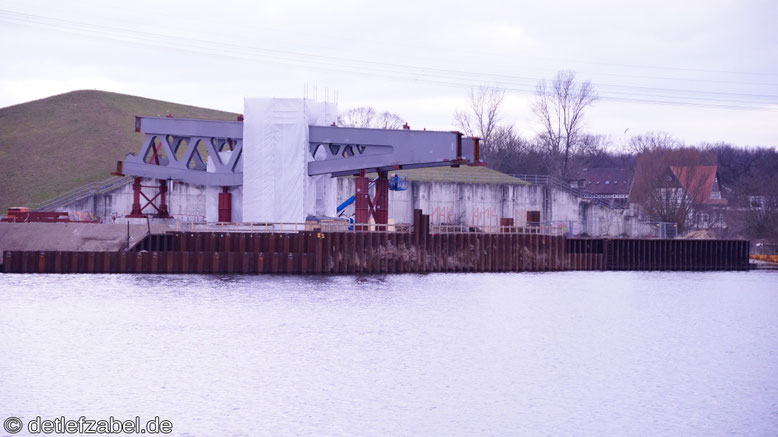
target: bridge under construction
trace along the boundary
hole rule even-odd
[[[478,138],[463,138],[462,133],[412,130],[408,127],[396,130],[337,127],[334,121],[325,126],[308,124],[315,121],[330,122],[325,105],[299,100],[264,99],[256,101],[246,100],[246,119],[233,122],[155,117],[135,117],[135,131],[145,133],[145,140],[138,153],[130,154],[117,164],[116,174],[134,177],[132,210],[128,217],[143,218],[150,206],[158,218],[169,217],[166,196],[170,180],[208,187],[219,191],[219,221],[231,221],[233,210],[240,207],[244,221],[278,221],[301,222],[310,216],[336,216],[337,210],[332,194],[332,176],[355,176],[354,223],[388,224],[390,177],[392,171],[446,166],[481,165]],[[242,190],[242,204],[231,197],[231,191]],[[143,188],[158,189],[152,197],[144,193]],[[142,184],[143,178],[156,180],[151,186]],[[371,181],[366,177],[369,172],[378,175]]]
[[[63,250],[0,247],[4,272],[37,273],[374,273],[456,271],[524,271],[654,269],[683,270],[748,269],[749,242],[729,240],[619,239],[600,238],[572,239],[570,229],[542,223],[539,211],[528,211],[525,223],[516,223],[512,217],[499,217],[499,225],[479,226],[445,223],[430,225],[430,211],[414,209],[412,223],[390,223],[389,191],[403,192],[407,187],[396,173],[412,169],[482,167],[479,138],[465,138],[461,133],[403,129],[392,130],[339,127],[334,123],[335,109],[324,103],[290,99],[246,99],[245,115],[235,121],[220,121],[136,116],[135,130],[146,135],[139,151],[118,162],[115,174],[132,178],[132,206],[128,219],[170,218],[167,195],[171,182],[205,188],[206,195],[217,199],[218,222],[228,223],[215,230],[199,224],[153,231],[131,240],[128,221],[126,244],[118,237],[110,250],[86,251],[81,247]],[[353,191],[346,201],[337,202],[336,181],[344,176],[353,181]],[[352,221],[327,220],[353,204]],[[476,202],[473,196],[460,193],[458,203]],[[503,202],[515,196],[515,191],[501,190]],[[237,214],[243,223],[232,223]]]

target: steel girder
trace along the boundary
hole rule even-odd
[[[135,125],[136,131],[145,133],[146,137],[139,154],[128,154],[122,163],[120,172],[127,175],[165,180],[172,179],[194,184],[213,186],[242,186],[242,172],[243,122],[237,122],[155,117],[136,117]],[[463,147],[462,133],[446,132],[314,126],[309,126],[309,152],[314,159],[308,163],[308,176],[328,174],[335,176],[359,174],[360,170],[379,171],[458,165],[478,161],[478,140],[467,138]],[[203,144],[214,165],[214,172],[206,172],[207,166],[197,149],[198,144]],[[227,144],[233,148],[227,162],[223,162],[219,154]]]
[[[136,117],[135,126],[136,132],[142,132],[147,135],[139,154],[128,154],[122,163],[120,172],[127,175],[165,180],[172,179],[194,184],[214,186],[242,186],[242,142],[243,122],[237,122],[154,117]],[[214,167],[214,172],[207,172],[207,164],[197,149],[200,144],[204,146]],[[223,163],[219,152],[229,146],[232,149],[228,159]]]
[[[308,175],[332,174],[333,176],[356,175],[363,169],[371,171],[388,171],[401,168],[405,169],[466,164],[468,161],[462,157],[462,134],[458,132],[445,132],[357,128],[309,126],[309,151],[315,160],[308,162]]]

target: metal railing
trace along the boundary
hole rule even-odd
[[[455,176],[448,172],[431,170],[426,170],[420,177],[424,177],[424,181],[435,182],[454,182],[473,183],[496,184],[514,183],[519,184],[523,182],[535,185],[547,185],[561,190],[580,198],[586,199],[605,207],[612,209],[623,209],[612,199],[606,198],[599,194],[583,189],[571,187],[569,183],[565,181],[550,175],[507,174],[501,175],[470,175],[460,180]],[[516,181],[510,181],[512,177]]]
[[[614,237],[641,238],[649,238],[670,239],[677,238],[678,234],[676,224],[671,222],[651,221],[639,221],[635,220],[631,221],[626,221],[621,225],[609,220],[602,220],[594,219],[588,225],[588,229],[575,229],[582,232],[587,231],[591,231],[591,235],[595,236],[600,235],[610,235]]]
[[[175,231],[182,232],[278,233],[294,233],[308,231],[331,232],[343,232],[366,233],[370,232],[413,233],[413,224],[360,224],[343,221],[338,222],[276,223],[223,222],[215,223],[188,223],[176,222]],[[568,235],[571,228],[568,222],[540,222],[510,226],[506,225],[500,226],[435,225],[430,225],[430,233],[435,234],[512,233],[517,234]]]
[[[257,233],[294,233],[306,231],[335,232],[377,232],[410,233],[413,227],[409,224],[358,224],[345,221],[327,222],[318,223],[314,222],[298,223],[289,222],[267,223],[235,222],[200,223],[186,223],[176,222],[175,231],[208,232],[234,232]]]
[[[523,184],[522,180],[514,180],[517,176],[505,174],[494,175],[496,174],[472,175],[474,174],[460,175],[451,172],[429,169],[425,169],[423,173],[413,174],[409,180],[411,182],[429,182],[452,183],[471,183],[494,184],[504,184],[508,183],[515,184]]]
[[[636,226],[639,230],[636,232],[633,231],[635,237],[669,239],[677,238],[678,235],[677,224],[670,222],[642,222]],[[640,229],[641,225],[643,229]]]
[[[568,222],[529,222],[524,225],[475,226],[459,225],[430,225],[430,232],[434,234],[459,234],[482,233],[494,233],[527,234],[554,235],[560,236],[563,235],[569,235],[570,229]]]
[[[548,175],[511,175],[513,176],[535,185],[547,185],[561,190],[580,198],[586,199],[605,207],[613,209],[621,209],[616,204],[596,193],[583,189],[571,187],[569,183],[555,177]]]
[[[36,211],[48,211],[69,203],[77,201],[89,196],[106,192],[120,187],[130,182],[133,178],[129,175],[124,177],[115,177],[102,181],[89,183],[73,189],[57,196],[37,204],[33,204],[31,208]]]

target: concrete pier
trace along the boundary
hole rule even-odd
[[[103,251],[107,252],[118,251],[132,247],[151,233],[163,233],[173,228],[163,224],[146,224],[145,220],[137,220],[138,224],[102,224],[80,223],[0,223],[0,251]]]

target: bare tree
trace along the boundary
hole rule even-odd
[[[363,106],[350,109],[338,116],[338,125],[346,127],[371,127],[376,117],[376,113],[374,109],[370,107]]]
[[[399,115],[389,112],[383,112],[379,114],[371,107],[364,106],[353,108],[343,113],[338,116],[338,125],[346,127],[378,128],[383,129],[400,129],[405,122]]]
[[[680,140],[673,137],[668,133],[659,131],[661,132],[649,132],[634,136],[630,140],[627,146],[628,151],[634,154],[641,154],[648,151],[655,150],[668,150],[677,149],[683,146],[683,142]]]
[[[491,135],[491,145],[490,150],[496,153],[498,152],[520,150],[526,147],[525,142],[513,126],[497,126]]]
[[[773,189],[773,196],[750,196],[747,208],[743,212],[743,220],[745,234],[751,238],[765,238],[774,240],[778,238],[778,194],[774,194],[777,190]],[[773,182],[778,184],[778,181]]]
[[[530,145],[516,131],[513,126],[497,126],[491,136],[490,147],[485,148],[482,155],[484,159],[492,169],[506,173],[520,173],[526,165],[530,151]]]
[[[725,175],[731,179],[729,185],[730,205],[735,207],[728,211],[727,224],[736,230],[740,235],[750,239],[767,239],[778,243],[778,151],[767,149],[757,149],[747,150],[726,146],[717,150],[719,158],[727,160],[726,165],[722,165],[723,173],[720,178],[725,180]]]
[[[375,127],[385,129],[401,129],[405,123],[405,122],[401,117],[396,114],[388,112],[382,112],[377,118],[375,123]]]
[[[502,105],[506,90],[483,86],[477,89],[471,89],[469,93],[467,110],[457,110],[454,115],[455,125],[461,129],[468,136],[481,138],[484,150],[488,150],[491,146],[493,135],[501,118]]]
[[[539,139],[542,146],[550,156],[550,161],[553,165],[552,172],[563,177],[567,177],[570,156],[580,144],[583,138],[583,117],[585,109],[590,106],[598,99],[590,82],[576,83],[574,71],[565,70],[558,73],[549,87],[544,80],[538,84],[536,90],[536,97],[532,107],[533,111],[540,121],[543,127]]]
[[[604,161],[603,157],[608,155],[608,150],[612,147],[612,143],[609,137],[604,135],[582,134],[576,145],[572,148],[567,167],[566,176],[570,178],[578,178],[585,168],[596,167],[598,162]],[[547,171],[551,171],[554,167],[553,163],[549,163],[549,158],[546,162]]]

